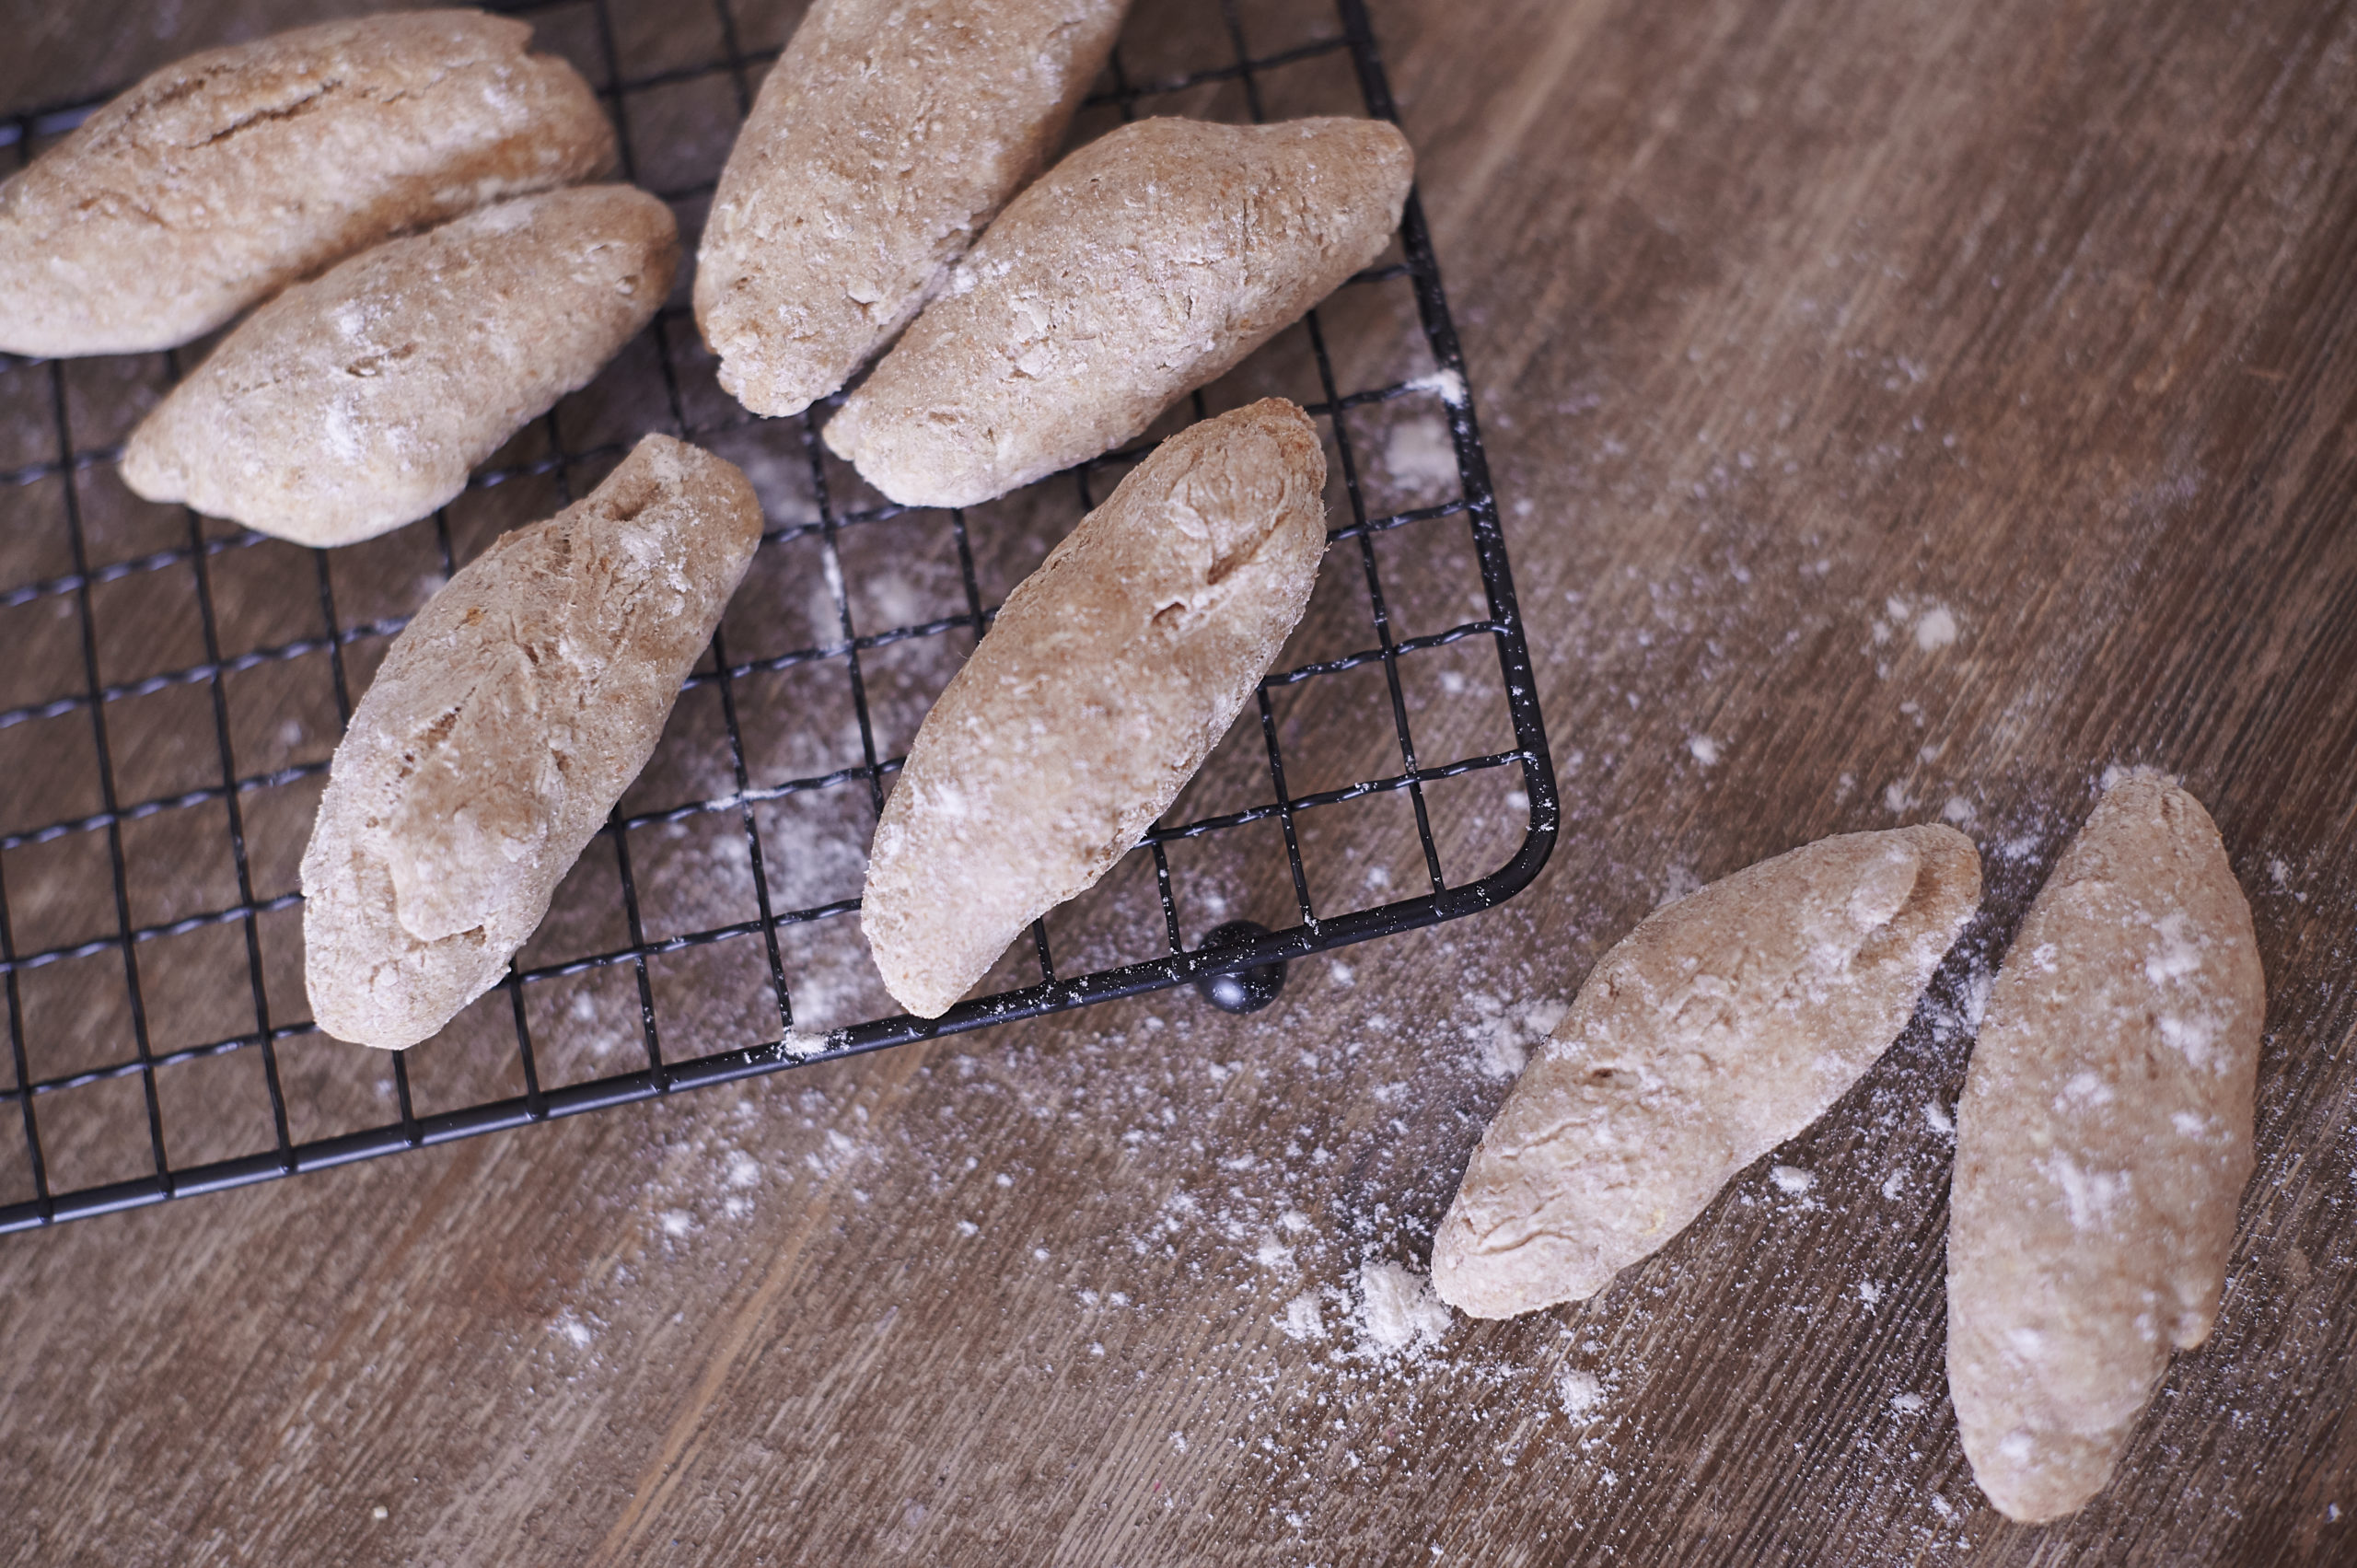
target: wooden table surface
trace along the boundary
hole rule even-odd
[[[1277,1007],[1240,1020],[1169,994],[0,1241],[0,1560],[11,1563],[810,1563],[2305,1562],[2357,1562],[2357,6],[2319,1],[1375,0],[1495,468],[1567,807],[1562,842],[1534,889],[1492,914],[1300,966]],[[2250,900],[2270,986],[2257,1151],[2216,1333],[2175,1364],[2109,1489],[2072,1521],[2016,1527],[1982,1503],[1959,1449],[1943,1378],[1945,1123],[1970,1051],[1953,1000],[2002,946],[2110,765],[2175,772],[2212,810]],[[1949,816],[1986,855],[1988,908],[1913,1027],[1825,1121],[1737,1179],[1692,1229],[1590,1302],[1376,1355],[1352,1314],[1363,1264],[1416,1265],[1511,1062],[1612,941],[1667,894],[1820,835]],[[311,0],[52,5],[7,4],[0,107],[108,88],[189,49],[332,10]],[[1811,1173],[1800,1195],[1769,1179],[1771,1162]]]

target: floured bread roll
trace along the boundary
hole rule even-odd
[[[253,314],[140,423],[124,448],[122,479],[139,495],[173,502],[308,546],[346,545],[431,514],[463,491],[470,470],[565,393],[585,385],[652,317],[670,287],[678,255],[676,223],[665,203],[631,186],[610,185],[547,192],[478,211],[425,234],[387,242],[280,295]]]
[[[816,0],[769,76],[724,168],[701,244],[694,289],[696,320],[719,363],[719,383],[758,414],[791,415],[836,389],[905,326],[946,282],[952,263],[1062,141],[1074,110],[1109,55],[1129,0]]]
[[[550,520],[509,532],[452,578],[395,639],[338,749],[301,870],[308,995],[317,1023],[334,1038],[393,1049],[424,1040],[503,976],[511,957],[538,925],[556,888],[654,749],[682,684],[760,543],[763,517],[751,487],[734,464],[667,436],[648,436],[591,495]]]
[[[23,354],[75,355],[164,350],[202,335],[291,282],[393,233],[442,221],[488,202],[596,176],[613,165],[615,136],[587,84],[561,59],[526,53],[530,26],[470,10],[425,10],[326,23],[191,56],[156,73],[105,106],[0,189],[0,349]]]
[[[1691,1222],[1736,1172],[1816,1121],[1890,1045],[1980,897],[1979,856],[1968,840],[1950,828],[1928,825],[1831,837],[1737,872],[1650,916],[1601,959],[1541,1054],[1527,1067],[1482,1139],[1434,1244],[1433,1281],[1442,1298],[1475,1317],[1504,1318],[1595,1295],[1621,1269],[1660,1249]]]
[[[1033,920],[1097,882],[1165,810],[1237,717],[1306,609],[1325,544],[1323,448],[1312,422],[1293,403],[1271,399],[1188,428],[1154,452],[1018,586],[923,722],[875,834],[862,911],[863,930],[888,990],[911,1014],[936,1017],[957,1001]]]
[[[1014,201],[955,272],[948,291],[928,307],[824,429],[825,440],[883,494],[902,505],[959,506],[981,502],[1132,440],[1178,397],[1218,377],[1380,253],[1397,226],[1413,173],[1411,148],[1392,124],[1365,119],[1319,118],[1257,127],[1159,118],[1124,126],[1074,153]]]
[[[1964,1446],[1981,1490],[2009,1517],[2037,1523],[2072,1513],[2102,1489],[2176,1349],[2201,1344],[2216,1315],[2239,1198],[2252,1170],[2255,1077],[2265,1009],[2264,981],[2249,912],[2210,817],[2190,795],[2153,775],[2132,775],[2110,787],[2062,856],[2022,923],[1989,1000],[1959,1110],[1948,1254],[1948,1376]]]

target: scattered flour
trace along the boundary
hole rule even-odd
[[[1451,1324],[1451,1312],[1431,1289],[1428,1278],[1392,1261],[1364,1264],[1358,1275],[1359,1299],[1353,1319],[1363,1343],[1380,1354],[1412,1353],[1427,1343],[1436,1343],[1446,1336]]]
[[[1927,653],[1938,652],[1951,646],[1957,641],[1959,630],[1956,618],[1945,605],[1934,604],[1921,613],[1913,630],[1919,650]]]
[[[1405,383],[1411,389],[1433,392],[1440,397],[1444,403],[1452,408],[1464,408],[1469,401],[1467,386],[1462,375],[1453,369],[1440,369]]]
[[[1601,1405],[1606,1396],[1605,1386],[1594,1373],[1573,1368],[1562,1374],[1557,1382],[1557,1393],[1565,1414],[1575,1420],[1586,1419]]]
[[[1911,623],[1913,640],[1919,651],[1927,654],[1939,653],[1957,644],[1962,627],[1952,608],[1933,600],[1916,605],[1903,596],[1893,595],[1885,599],[1882,615],[1870,621],[1869,633],[1873,646],[1885,646]]]
[[[1526,1066],[1530,1050],[1546,1042],[1567,1012],[1566,1003],[1543,999],[1511,1007],[1487,993],[1477,993],[1469,999],[1476,1009],[1476,1019],[1465,1028],[1473,1048],[1476,1065],[1485,1077],[1503,1080],[1517,1076]]]
[[[1304,1342],[1322,1341],[1328,1336],[1318,1299],[1315,1294],[1306,1292],[1294,1297],[1287,1303],[1284,1314],[1277,1323],[1289,1339]]]
[[[1780,1164],[1772,1167],[1770,1175],[1774,1185],[1786,1195],[1795,1196],[1805,1194],[1814,1187],[1816,1179],[1812,1173],[1801,1168]]]
[[[1697,763],[1705,769],[1715,765],[1720,759],[1720,749],[1716,741],[1706,736],[1697,735],[1689,738],[1686,743],[1687,749]]]
[[[1404,498],[1421,504],[1441,498],[1458,482],[1458,469],[1453,440],[1446,425],[1435,417],[1406,418],[1390,429],[1383,448],[1384,467]]]

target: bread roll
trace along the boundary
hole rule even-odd
[[[1981,1490],[2009,1517],[2037,1523],[2072,1513],[2103,1488],[2176,1349],[2201,1344],[2216,1317],[2239,1197],[2251,1173],[2255,1078],[2265,1009],[2264,980],[2248,909],[2210,818],[2193,796],[2153,775],[2131,775],[2107,790],[2025,917],[1989,1000],[1959,1110],[1948,1254],[1948,1376],[1964,1447]]]
[[[1602,958],[1539,1057],[1525,1072],[1482,1139],[1434,1244],[1433,1282],[1443,1299],[1478,1318],[1504,1318],[1590,1295],[1678,1235],[1737,1172],[1817,1120],[1881,1056],[1906,1024],[1933,970],[1980,902],[1980,859],[1968,840],[1950,828],[1929,825],[1831,837],[1737,872],[1650,916]]]
[[[308,996],[319,1026],[338,1039],[395,1049],[424,1040],[503,976],[511,957],[538,925],[557,886],[653,751],[690,668],[702,653],[761,539],[763,517],[749,483],[733,464],[669,437],[649,435],[591,495],[550,520],[509,532],[448,582],[395,640],[338,749],[301,870]]]
[[[1324,545],[1322,445],[1310,420],[1294,404],[1271,399],[1198,424],[1169,439],[1125,479],[1010,596],[972,657],[951,680],[923,723],[875,832],[861,920],[887,988],[912,1014],[937,1017],[971,987],[1031,921],[1095,883],[1167,808],[1235,719],[1306,609]]]
[[[587,84],[562,60],[527,53],[528,25],[469,10],[428,10],[326,23],[192,56],[154,74],[104,107],[0,189],[0,349],[22,354],[71,355],[165,350],[203,334],[295,280],[393,233],[441,221],[490,201],[592,177],[613,164],[614,134]]]
[[[519,198],[365,252],[262,306],[145,418],[128,441],[121,470],[128,486],[149,500],[174,501],[308,546],[350,544],[430,514],[460,493],[471,470],[566,392],[585,385],[654,314],[670,287],[678,255],[675,220],[662,201],[626,185],[575,188]]]
[[[904,505],[958,506],[979,503],[1132,440],[1180,395],[1216,378],[1380,253],[1396,227],[1411,179],[1412,155],[1398,129],[1384,122],[1328,117],[1259,127],[1160,118],[1126,125],[1073,154],[1014,201],[956,271],[947,292],[930,305],[825,428],[825,440],[887,496]]]
[[[694,292],[696,319],[719,363],[720,384],[758,414],[790,415],[833,391],[904,327],[946,279],[950,266],[1062,141],[1072,113],[1109,53],[1128,0],[816,0],[769,76],[722,174],[699,253]]]

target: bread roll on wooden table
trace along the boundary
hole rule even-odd
[[[277,296],[243,323],[134,430],[122,462],[125,483],[149,500],[174,501],[308,546],[349,544],[428,515],[461,493],[472,470],[565,393],[585,385],[651,318],[669,290],[679,257],[675,220],[662,201],[626,185],[574,188],[520,198],[462,217],[426,234],[388,242]]]
[[[927,308],[824,429],[826,442],[888,497],[908,505],[974,505],[1135,439],[1177,398],[1216,378],[1381,253],[1397,226],[1413,173],[1406,139],[1387,122],[1324,117],[1259,127],[1159,118],[1122,127],[1073,154],[1014,201],[956,271],[947,292]]]
[[[1306,609],[1324,547],[1324,450],[1312,422],[1293,403],[1271,399],[1190,427],[1153,452],[1010,596],[971,658],[951,680],[923,723],[875,832],[862,912],[863,929],[888,990],[911,1014],[937,1017],[968,991],[1033,920],[1097,882],[1170,805],[1250,697]]]
[[[1544,1050],[1526,1069],[1477,1148],[1433,1249],[1433,1283],[1444,1300],[1478,1318],[1504,1318],[1595,1295],[1620,1271],[1673,1240],[1737,1172],[1819,1118],[1887,1050],[1980,898],[1979,857],[1968,839],[1948,827],[1931,825],[1830,837],[1737,872],[1651,915],[1601,959]]]
[[[723,171],[701,245],[694,290],[695,313],[725,388],[758,414],[790,415],[833,391],[898,333],[946,280],[950,267],[1011,196],[1037,174],[1063,136],[1074,110],[1109,55],[1129,0],[816,0],[768,77]]]
[[[163,350],[199,337],[294,280],[399,231],[439,222],[489,202],[596,176],[613,165],[614,134],[587,84],[563,60],[528,53],[528,25],[469,10],[425,10],[326,23],[192,56],[154,74],[104,107],[0,189],[0,349],[22,354],[75,355]]]
[[[2176,1350],[2202,1344],[2217,1314],[2239,1199],[2251,1173],[2256,1068],[2265,1014],[2264,979],[2248,908],[2211,819],[2194,797],[2159,777],[2138,773],[2112,785],[2059,862],[2020,927],[1988,1003],[1959,1110],[1948,1252],[1948,1379],[1964,1446],[1982,1492],[2009,1517],[2038,1523],[2073,1512],[2103,1488]]]
[[[648,436],[591,495],[550,520],[509,532],[454,576],[396,638],[339,747],[301,868],[308,998],[319,1027],[337,1039],[395,1049],[424,1040],[503,976],[511,957],[538,925],[557,886],[653,752],[681,687],[760,543],[763,517],[751,487],[734,464],[665,436]]]

